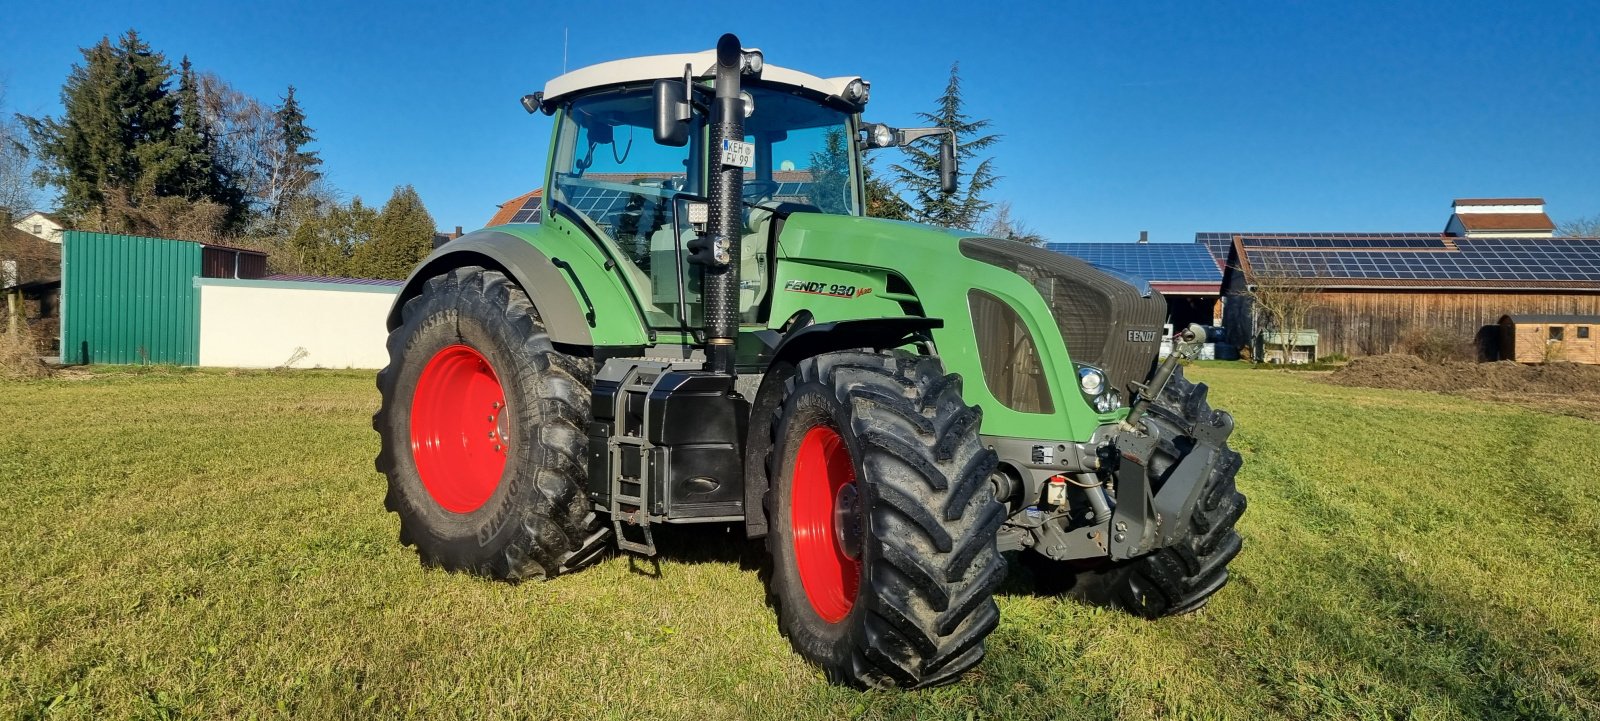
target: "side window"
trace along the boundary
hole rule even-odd
[[[1028,329],[1014,309],[999,297],[973,289],[969,294],[969,308],[978,345],[978,352],[985,382],[991,393],[1008,408],[1025,413],[1053,413],[1053,406],[1037,349]]]
[[[1590,338],[1590,330],[1589,326],[1579,326],[1576,331],[1576,337],[1579,339],[1586,339]]]
[[[554,176],[552,199],[589,218],[612,253],[632,278],[651,324],[659,328],[699,323],[698,274],[690,274],[696,287],[687,287],[680,271],[679,244],[692,238],[685,223],[679,228],[675,197],[688,187],[692,163],[691,148],[657,145],[652,137],[653,108],[648,91],[632,91],[587,97],[574,102],[564,114]]]
[[[1549,340],[1558,342],[1564,340],[1564,326],[1550,326],[1548,329]]]

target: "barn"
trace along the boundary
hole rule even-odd
[[[1422,336],[1459,343],[1460,353],[1484,360],[1499,359],[1503,348],[1499,319],[1508,315],[1600,315],[1600,239],[1557,237],[1541,198],[1457,199],[1444,230],[1435,232],[1287,233],[1198,233],[1195,244],[1207,247],[1223,270],[1223,322],[1229,342],[1246,345],[1271,329],[1257,306],[1263,292],[1302,293],[1308,297],[1304,329],[1317,333],[1319,354],[1355,356],[1405,351]]]

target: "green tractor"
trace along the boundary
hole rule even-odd
[[[481,229],[442,246],[414,270],[388,318],[390,363],[377,377],[383,403],[373,422],[383,441],[376,468],[388,476],[387,507],[399,515],[401,543],[415,546],[425,564],[507,580],[545,579],[577,570],[612,549],[651,557],[660,524],[738,524],[749,539],[765,539],[768,598],[792,647],[835,681],[863,687],[920,687],[951,681],[980,661],[999,618],[993,595],[1007,571],[1006,552],[1020,552],[1041,588],[1055,588],[1151,618],[1193,611],[1222,586],[1241,542],[1233,527],[1246,506],[1233,481],[1241,458],[1227,446],[1232,417],[1207,405],[1205,386],[1186,382],[1174,357],[1157,363],[1166,305],[1145,283],[1111,276],[1066,256],[1008,240],[865,216],[861,152],[922,141],[937,146],[946,192],[955,185],[955,138],[945,129],[900,129],[862,122],[871,87],[859,77],[825,79],[765,64],[763,55],[725,34],[713,51],[612,61],[564,74],[522,103],[555,118],[538,221]]]

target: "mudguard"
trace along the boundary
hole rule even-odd
[[[473,232],[451,241],[431,253],[409,276],[387,318],[387,328],[392,331],[402,323],[401,310],[409,299],[418,295],[427,279],[461,266],[476,265],[499,270],[510,276],[528,295],[540,315],[553,342],[574,345],[593,345],[589,325],[595,313],[575,295],[561,271],[546,254],[528,242],[514,235],[492,229]]]

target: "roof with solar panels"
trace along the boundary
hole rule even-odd
[[[1557,237],[1539,198],[1509,198],[1501,199],[1460,199],[1453,204],[1454,213],[1444,230],[1436,232],[1371,233],[1196,233],[1196,246],[1205,248],[1226,274],[1240,271],[1313,281],[1321,288],[1600,289],[1600,238]]]
[[[1203,246],[1186,243],[1154,243],[1142,242],[1102,243],[1050,243],[1045,246],[1050,250],[1075,257],[1099,269],[1145,280],[1156,290],[1167,295],[1218,295],[1223,277],[1220,268]]]

